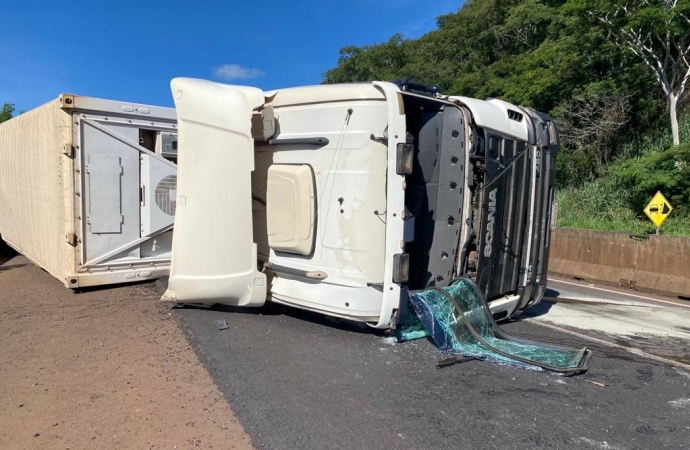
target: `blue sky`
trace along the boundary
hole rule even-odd
[[[349,45],[362,45],[387,41],[396,31],[408,38],[416,38],[435,28],[435,18],[439,15],[457,11],[463,0],[355,0],[347,1],[321,0],[288,1],[152,0],[50,0],[0,1],[0,103],[13,102],[19,110],[27,110],[53,99],[63,92],[165,106],[173,106],[169,88],[170,79],[180,76],[203,78],[234,84],[248,84],[268,90],[282,87],[320,83],[322,74],[337,63],[339,48]]]

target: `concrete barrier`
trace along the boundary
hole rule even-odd
[[[574,277],[634,288],[643,291],[657,292],[674,296],[690,297],[690,238],[656,235],[637,236],[627,233],[565,228],[557,228],[552,231],[550,250],[549,272]]]

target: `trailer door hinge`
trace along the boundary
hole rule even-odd
[[[77,237],[75,233],[67,233],[66,236],[66,242],[70,245],[76,248],[78,241]]]

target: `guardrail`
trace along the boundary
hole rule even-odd
[[[557,228],[552,230],[550,250],[549,272],[557,274],[634,288],[640,290],[690,298],[690,238],[658,235],[636,235],[627,233],[565,228]]]

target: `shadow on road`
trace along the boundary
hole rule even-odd
[[[0,266],[2,266],[13,258],[19,254],[15,250],[8,246],[5,242],[0,239]],[[17,267],[13,265],[8,267],[0,267],[0,270],[7,270]]]
[[[144,279],[139,281],[104,285],[90,286],[77,288],[72,290],[74,294],[81,294],[98,292],[103,291],[110,291],[118,289],[125,289],[130,288],[133,286],[140,286],[144,287],[152,285],[156,292],[160,291],[160,296],[165,289],[160,287],[161,279],[148,280]]]
[[[544,297],[547,298],[557,298],[560,296],[560,292],[554,289],[548,288],[545,290]]]
[[[515,318],[516,321],[526,318],[531,318],[541,316],[547,314],[551,308],[556,302],[551,300],[544,299],[535,306],[528,309],[524,312]],[[547,294],[545,294],[545,297],[557,298],[557,296],[552,296],[548,294],[549,289],[547,289]]]
[[[304,310],[267,301],[262,307],[241,307],[215,304],[211,306],[188,304],[175,305],[172,309],[183,310],[203,310],[255,316],[278,316],[282,315],[296,319],[337,329],[360,333],[384,336],[389,335],[389,332],[372,328],[363,323],[329,316],[319,313]],[[547,314],[555,302],[544,299],[538,304],[510,321],[519,321],[523,318],[531,318]],[[557,298],[560,292],[551,289],[547,289],[544,297]],[[507,322],[501,321],[499,326]]]
[[[518,321],[524,318],[529,318],[541,316],[547,314],[553,305],[559,301],[560,292],[550,288],[546,288],[542,301],[535,306],[528,309],[510,321]]]
[[[173,307],[173,309],[193,309],[222,312],[255,316],[285,316],[302,321],[308,322],[340,330],[346,330],[351,332],[385,336],[387,331],[372,328],[363,323],[327,316],[323,314],[312,312],[267,301],[262,307],[240,307],[225,305],[214,305],[210,306],[198,305],[178,305]]]

